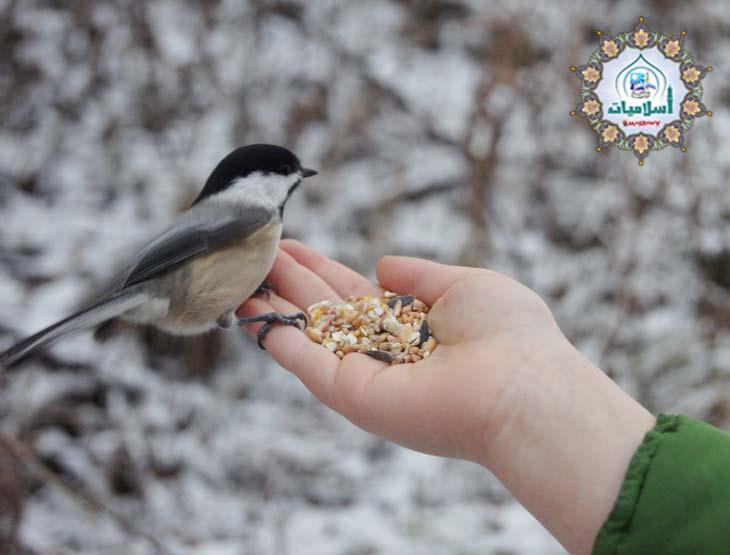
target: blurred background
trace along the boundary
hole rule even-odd
[[[267,1],[213,0],[201,2],[0,0],[0,349],[78,308],[103,286],[123,254],[160,229],[194,198],[211,169],[232,147],[256,141],[287,145],[321,174],[299,190],[287,207],[285,231],[368,275],[385,252],[502,270],[535,289],[548,301],[566,334],[586,355],[653,412],[684,412],[730,430],[730,198],[727,193],[730,87],[725,61],[730,55],[730,14],[724,1],[501,1],[453,0]],[[239,330],[181,342],[131,329],[99,345],[87,334],[70,339],[3,378],[0,387],[0,553],[13,553],[346,554],[560,554],[562,549],[492,476],[475,465],[416,454],[367,435],[319,404],[295,378],[275,365]],[[698,120],[689,135],[687,154],[669,149],[649,156],[643,169],[629,152],[595,152],[596,138],[584,120],[568,116],[578,101],[578,80],[567,68],[583,63],[597,46],[596,28],[610,35],[631,29],[642,14],[651,29],[688,34],[686,44],[699,64],[715,66],[705,81],[705,102],[715,116]]]

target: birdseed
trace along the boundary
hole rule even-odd
[[[430,307],[412,295],[399,295],[386,291],[383,297],[371,296],[349,296],[343,302],[321,301],[308,307],[309,326],[304,330],[309,338],[342,358],[349,353],[358,352],[391,364],[398,364],[416,362],[429,356],[438,344],[431,332],[426,319]]]

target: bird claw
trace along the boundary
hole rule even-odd
[[[237,321],[239,325],[255,322],[264,322],[264,324],[259,330],[257,334],[257,344],[262,350],[266,350],[262,342],[275,323],[280,324],[299,327],[299,320],[303,321],[303,327],[299,329],[305,328],[308,322],[306,314],[300,312],[289,315],[285,315],[280,313],[272,312],[250,317],[241,318]]]
[[[277,293],[274,287],[271,283],[264,281],[260,285],[256,290],[253,295],[264,295],[267,300],[269,300],[271,292]]]

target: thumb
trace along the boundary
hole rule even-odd
[[[480,271],[474,268],[445,265],[422,259],[398,256],[385,256],[378,261],[376,269],[376,275],[381,286],[388,290],[403,294],[412,294],[429,305],[433,305],[451,285],[460,279]]]

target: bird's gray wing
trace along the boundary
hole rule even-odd
[[[156,239],[140,253],[136,263],[128,273],[120,288],[126,288],[158,276],[176,268],[186,260],[226,246],[251,235],[269,222],[274,213],[264,208],[247,208],[246,214],[212,223],[200,223],[173,228]]]

